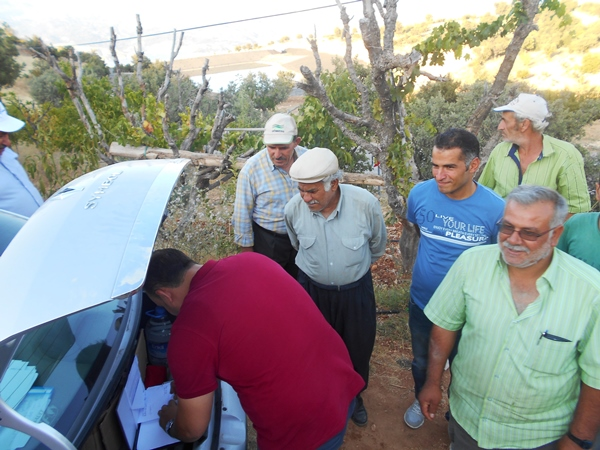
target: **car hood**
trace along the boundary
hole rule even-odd
[[[87,174],[71,182],[54,194],[31,217],[11,242],[0,259],[0,296],[2,307],[0,318],[0,343],[8,340],[20,333],[48,322],[117,298],[122,298],[140,289],[144,281],[154,242],[172,191],[189,159],[134,161],[115,164]]]

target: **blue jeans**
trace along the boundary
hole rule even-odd
[[[411,298],[409,304],[409,327],[411,335],[411,341],[413,356],[411,367],[415,386],[415,397],[417,397],[424,385],[426,380],[428,357],[428,353],[429,341],[432,327],[432,323],[426,316],[423,311]]]
[[[343,443],[344,438],[347,427],[348,420],[349,420],[354,410],[356,402],[356,398],[354,398],[350,404],[348,411],[347,417],[346,424],[340,433],[336,435],[331,439],[316,449],[318,450],[336,450],[340,448]]]
[[[409,304],[409,326],[411,334],[411,341],[413,356],[413,360],[411,365],[412,373],[415,385],[415,397],[417,397],[424,385],[426,380],[427,370],[429,341],[433,324],[427,317],[424,312],[411,298]],[[449,359],[451,364],[456,355],[460,338],[460,332],[459,332],[453,349],[450,354]]]

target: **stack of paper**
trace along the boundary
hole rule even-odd
[[[15,409],[18,413],[34,422],[40,422],[51,401],[53,388],[49,387],[32,387],[38,375],[35,367],[28,365],[26,361],[12,360],[10,365],[0,383],[0,396],[11,408]],[[26,445],[30,438],[30,436],[12,429],[4,427],[0,427],[0,448],[10,450],[21,448]]]

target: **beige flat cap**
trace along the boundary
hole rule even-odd
[[[315,183],[321,181],[328,176],[334,174],[339,170],[338,159],[332,151],[326,148],[320,148],[316,147],[307,151],[298,158],[292,165],[289,171],[289,175],[294,181],[302,183]]]

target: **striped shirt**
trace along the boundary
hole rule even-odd
[[[460,425],[484,448],[534,448],[561,438],[567,430],[578,400],[581,381],[593,388],[600,390],[600,274],[597,270],[555,248],[551,264],[537,282],[539,297],[519,315],[513,302],[507,268],[496,244],[469,249],[459,257],[425,309],[426,316],[438,326],[448,330],[463,329],[458,351],[452,366],[452,380],[449,397],[452,414]]]
[[[254,238],[252,228],[252,220],[264,228],[282,234],[286,234],[286,227],[284,221],[284,206],[297,192],[297,183],[291,180],[288,173],[284,170],[273,165],[266,148],[249,159],[241,170],[238,176],[232,222],[234,229],[234,235],[235,243],[243,247],[250,247],[254,245]],[[306,148],[299,146],[295,146],[296,158],[305,152]]]
[[[506,197],[516,186],[523,184],[544,186],[558,191],[567,201],[570,214],[590,211],[591,206],[584,169],[584,164],[581,153],[571,144],[543,134],[543,149],[539,158],[528,166],[524,174],[522,172],[519,159],[518,147],[509,142],[500,143],[492,152],[479,179],[479,183],[492,189],[502,197]]]

